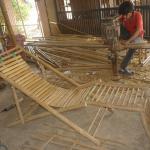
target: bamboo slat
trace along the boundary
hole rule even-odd
[[[18,63],[10,67],[8,67],[4,70],[1,72],[5,73],[9,72],[13,70],[13,71],[17,71],[15,69],[20,67],[20,65],[22,69],[22,67],[25,68],[26,64],[25,62],[21,62],[19,63]]]
[[[26,70],[21,71],[23,70],[18,71],[12,75],[9,75],[8,77],[13,79],[14,80],[16,81],[14,82],[19,82],[23,80],[27,77],[33,74],[31,72],[30,73],[28,69],[24,69]]]
[[[117,108],[135,111],[144,111],[145,107],[145,104],[147,100],[148,99],[143,97],[144,93],[143,89],[138,87],[129,87],[117,85],[111,85],[103,84],[103,86],[97,87],[93,86],[93,90],[92,88],[86,98],[87,104],[101,105],[113,108]],[[100,89],[102,90],[99,90]]]
[[[16,62],[16,60],[22,59],[20,55],[18,55],[18,56],[10,58],[10,59],[7,60],[3,59],[6,60],[2,62],[1,61],[0,66],[2,66],[6,65],[10,63],[11,65],[11,62]]]

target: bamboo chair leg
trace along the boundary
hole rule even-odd
[[[24,121],[24,123],[28,122],[28,120],[32,117],[33,117],[32,113],[40,106],[37,104],[34,105],[30,108],[28,109],[26,114],[23,115]],[[20,119],[17,119],[17,120],[9,124],[7,127],[10,127],[16,125],[20,123],[22,123]]]
[[[12,88],[14,99],[16,106],[19,116],[20,119],[22,124],[24,124],[25,123],[22,111],[19,103],[19,99],[18,99],[16,91],[14,87],[12,87]]]
[[[36,107],[36,105],[34,109],[33,107],[34,110],[28,111],[30,112],[24,115],[24,122],[27,123],[27,122],[42,118],[47,116],[51,115],[51,113],[46,111],[46,112],[41,113],[33,115],[32,114],[33,111],[35,111]],[[82,106],[78,105],[77,106],[70,108],[63,108],[58,110],[59,114],[60,113],[72,110],[79,109],[85,107],[85,106],[80,105]],[[7,127],[11,127],[21,123],[21,120],[19,119],[9,124]]]
[[[77,132],[81,134],[81,135],[85,137],[97,145],[101,144],[100,143],[100,141],[94,137],[84,130],[75,124],[67,118],[51,107],[44,104],[41,104],[41,106],[42,106],[50,112],[59,119],[65,123]]]
[[[30,121],[42,118],[50,115],[50,113],[48,112],[45,112],[35,115],[30,116],[26,118],[25,117],[25,121],[26,123]],[[10,123],[7,127],[11,127],[21,123],[21,122],[20,118],[19,120],[17,120],[14,122]]]

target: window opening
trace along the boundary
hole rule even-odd
[[[70,3],[70,0],[64,0],[64,5],[67,18],[68,19],[72,19],[72,12],[70,11],[72,11]]]

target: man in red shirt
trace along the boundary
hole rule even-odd
[[[125,43],[125,44],[134,43],[139,43],[143,42],[143,37],[144,33],[143,26],[143,21],[141,13],[137,11],[134,11],[134,7],[133,3],[129,1],[124,1],[119,7],[119,19],[121,23],[121,37],[122,37],[127,40]],[[136,50],[134,49],[129,49],[121,64],[120,68],[119,73],[128,75],[132,75],[134,73],[127,68],[127,67],[134,54]]]

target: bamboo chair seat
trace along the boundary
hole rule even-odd
[[[85,102],[90,105],[102,106],[105,107],[114,108],[131,111],[135,111],[144,112],[146,107],[149,102],[149,97],[146,97],[143,89],[139,87],[132,87],[116,85],[110,85],[105,83],[101,83],[103,84],[92,86],[94,87],[89,87],[87,90],[88,95],[85,98]]]

